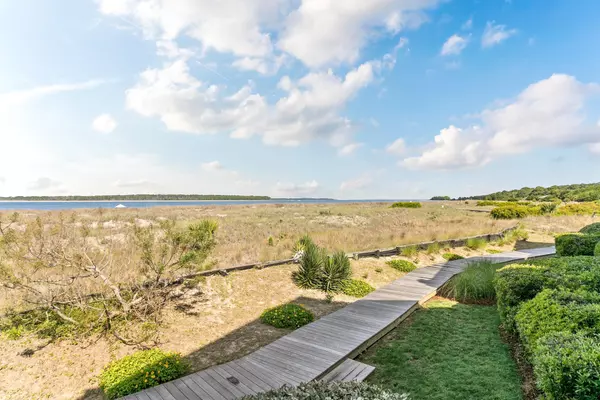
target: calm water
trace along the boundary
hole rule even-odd
[[[303,200],[290,200],[286,199],[282,200],[272,199],[274,200],[227,200],[213,201],[209,200],[203,201],[109,201],[96,202],[92,201],[34,201],[12,202],[0,202],[0,210],[62,210],[92,208],[114,208],[121,203],[128,208],[138,208],[182,206],[204,206],[227,205],[279,204],[326,204],[349,203],[355,203],[359,202],[364,203],[385,201],[386,202],[397,200],[317,200],[313,199]]]

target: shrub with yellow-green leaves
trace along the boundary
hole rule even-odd
[[[152,349],[137,352],[112,362],[106,366],[100,376],[100,386],[108,399],[114,399],[128,395],[156,385],[176,379],[186,374],[188,370],[188,366],[178,353],[164,352],[158,349]]]
[[[308,310],[302,306],[297,304],[284,304],[264,311],[260,317],[261,321],[266,324],[279,328],[296,329],[313,321],[315,316]]]

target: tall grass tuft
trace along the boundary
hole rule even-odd
[[[487,242],[485,239],[481,238],[471,238],[467,240],[466,247],[467,247],[472,250],[477,250],[485,248],[487,246]]]
[[[402,249],[401,251],[401,255],[405,257],[410,258],[414,257],[418,254],[418,250],[416,246],[412,245],[414,246],[409,246]]]
[[[426,252],[429,255],[437,254],[439,253],[441,249],[439,243],[435,242],[434,242],[427,247]]]
[[[457,300],[462,303],[491,304],[495,303],[495,291],[493,281],[496,270],[502,266],[499,264],[495,264],[489,261],[477,261],[468,265],[463,272],[455,276],[442,287],[439,292],[441,296]]]

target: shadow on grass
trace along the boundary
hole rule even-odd
[[[514,249],[515,251],[531,249],[547,247],[553,246],[555,244],[551,243],[537,242],[533,242],[522,240],[520,240],[515,243]]]
[[[294,331],[292,330],[275,328],[263,323],[258,318],[212,342],[182,357],[191,365],[190,373],[199,371],[243,357],[276,340]],[[321,300],[302,296],[284,304],[299,304],[312,311],[315,315],[315,320],[343,308],[349,303],[335,301],[331,303]],[[101,388],[87,389],[84,394],[78,397],[77,400],[96,400],[105,399]],[[180,307],[180,312],[187,313],[188,309]]]

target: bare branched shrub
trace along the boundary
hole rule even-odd
[[[83,335],[91,333],[108,334],[127,344],[142,346],[157,339],[157,328],[161,321],[162,312],[174,297],[170,282],[182,275],[202,269],[215,245],[216,222],[202,221],[182,229],[177,227],[174,221],[167,220],[141,228],[134,225],[123,237],[102,236],[101,225],[76,223],[73,219],[65,220],[61,214],[57,220],[45,221],[40,217],[19,225],[19,216],[15,214],[7,219],[0,218],[0,286],[11,293],[11,297],[19,301],[18,307],[26,310],[10,317],[20,325],[30,326],[35,332],[51,337]]]

